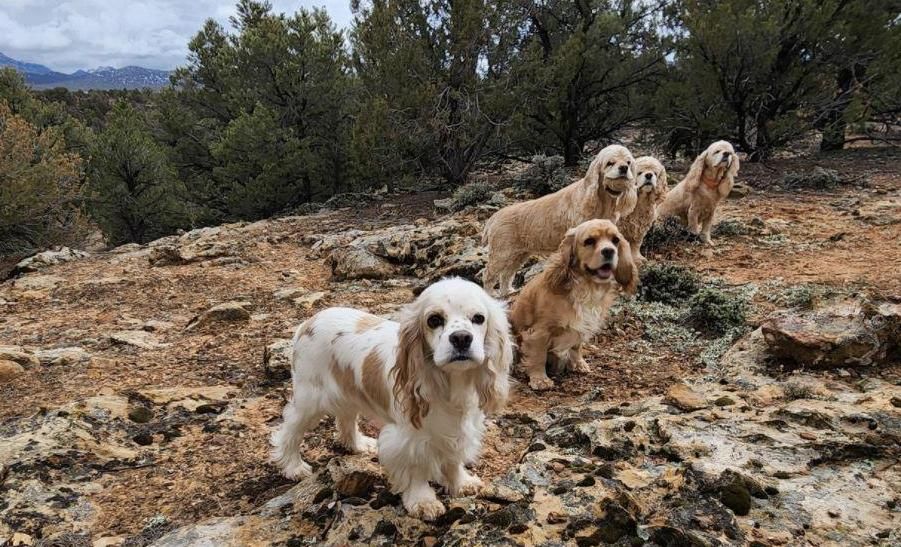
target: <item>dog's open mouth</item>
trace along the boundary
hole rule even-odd
[[[609,187],[605,187],[606,192],[612,196],[617,197],[623,193],[622,191],[619,191]]]
[[[610,263],[606,263],[597,268],[591,268],[585,267],[589,274],[599,279],[604,280],[610,279],[613,274],[613,268]]]
[[[469,354],[457,353],[455,354],[454,354],[450,360],[450,362],[457,362],[468,361],[471,359]]]

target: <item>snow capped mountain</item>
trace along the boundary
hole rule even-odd
[[[120,68],[105,66],[84,70],[78,70],[71,74],[56,72],[43,65],[19,61],[0,53],[0,67],[9,66],[24,74],[27,83],[34,88],[41,89],[57,87],[63,87],[71,89],[126,89],[159,88],[167,86],[169,82],[169,72],[165,71],[133,66],[128,66]]]

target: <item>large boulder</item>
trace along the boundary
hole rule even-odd
[[[63,247],[57,250],[50,250],[38,253],[19,262],[12,271],[10,275],[15,276],[24,273],[35,272],[53,265],[76,260],[89,256],[87,252],[67,247]]]
[[[333,275],[336,279],[384,279],[401,275],[413,275],[426,279],[449,275],[472,277],[483,267],[485,258],[478,239],[481,228],[479,222],[450,218],[437,223],[420,222],[416,224],[396,226],[367,233],[356,231],[330,236],[324,236],[314,241],[312,247],[315,253],[328,253]]]
[[[251,315],[247,308],[250,304],[246,302],[226,302],[214,306],[193,318],[184,329],[188,331],[192,330],[210,325],[214,323],[229,322],[245,322],[250,320]]]
[[[901,304],[886,302],[873,303],[856,300],[847,300],[806,312],[790,311],[780,312],[771,317],[761,325],[763,336],[773,355],[801,366],[816,368],[854,367],[901,362]]]

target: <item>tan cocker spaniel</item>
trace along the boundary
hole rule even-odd
[[[585,373],[590,369],[581,354],[582,343],[592,338],[602,327],[608,310],[618,293],[617,284],[627,293],[635,293],[639,273],[633,261],[629,243],[611,221],[595,219],[585,222],[567,232],[556,253],[551,256],[543,272],[527,283],[512,307],[511,322],[519,342],[522,365],[529,377],[529,386],[535,390],[550,389],[554,384],[546,374],[546,364],[549,358],[554,359],[566,368]]]
[[[659,218],[674,217],[680,219],[692,233],[699,234],[705,244],[712,245],[710,234],[716,208],[720,202],[728,196],[731,191],[740,163],[732,145],[726,141],[717,141],[712,144],[695,159],[686,176],[677,186],[670,190],[658,211]]]
[[[646,261],[640,250],[645,236],[653,225],[657,217],[657,210],[667,194],[668,187],[666,170],[660,161],[650,156],[644,156],[635,160],[637,195],[636,206],[630,214],[617,223],[617,227],[630,243],[633,261],[639,264]]]
[[[631,211],[635,203],[634,158],[627,148],[618,145],[604,147],[591,163],[584,178],[556,192],[537,199],[519,203],[506,207],[495,213],[484,226],[482,243],[488,246],[488,260],[483,276],[483,285],[490,293],[497,284],[499,296],[511,292],[514,275],[529,256],[549,254],[553,252],[568,229],[590,219],[609,219],[616,222]]]

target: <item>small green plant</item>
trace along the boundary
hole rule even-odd
[[[558,191],[569,184],[570,180],[564,168],[564,157],[556,155],[552,156],[536,155],[531,158],[531,165],[516,177],[514,184],[516,188],[539,196]]]
[[[680,244],[695,242],[699,242],[699,237],[689,231],[675,218],[668,217],[659,220],[653,225],[646,235],[642,245],[642,250],[645,255],[649,255]]]
[[[640,273],[640,298],[647,301],[668,303],[678,305],[683,303],[700,289],[700,280],[697,274],[691,269],[671,264],[651,264],[645,266]]]
[[[712,232],[713,236],[722,237],[732,237],[750,234],[751,230],[746,224],[741,221],[733,219],[727,219],[720,222],[713,228]]]
[[[833,189],[846,182],[839,173],[834,170],[824,168],[817,166],[808,172],[797,172],[787,173],[783,178],[783,185],[789,188],[802,188],[818,190],[824,190]]]
[[[724,291],[713,288],[704,288],[692,296],[689,302],[688,320],[690,324],[700,331],[709,335],[722,336],[731,330],[743,327],[746,322],[747,312],[747,301],[742,297],[732,295]]]
[[[822,292],[820,288],[814,285],[807,284],[789,287],[783,290],[776,298],[777,302],[792,308],[805,309],[809,309],[813,307],[818,297]]]
[[[484,203],[488,201],[493,193],[491,188],[485,182],[475,182],[458,187],[454,192],[452,196],[451,211],[460,211],[466,208]]]

